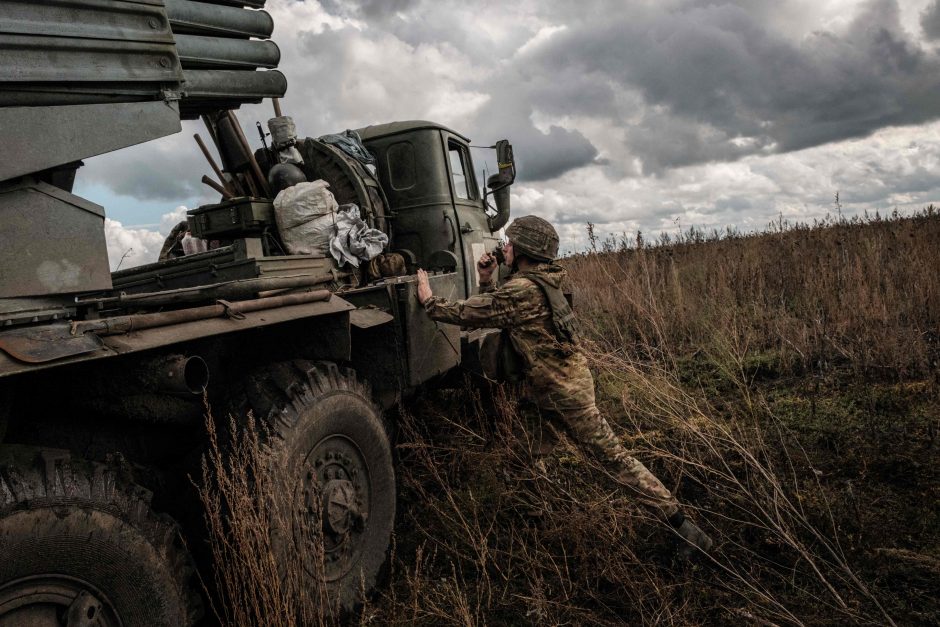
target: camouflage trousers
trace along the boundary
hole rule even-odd
[[[529,395],[543,414],[560,423],[574,440],[589,450],[608,468],[615,479],[629,490],[632,496],[667,519],[680,510],[677,500],[656,476],[642,463],[629,453],[615,434],[607,420],[601,415],[595,404],[594,381],[583,355],[576,353],[565,360],[565,377],[552,376],[549,382],[538,376],[530,377],[528,381]]]

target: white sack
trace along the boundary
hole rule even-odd
[[[334,231],[334,223],[336,219],[337,202],[328,188],[329,184],[322,179],[311,182],[302,182],[279,192],[273,202],[275,213],[275,218],[281,239],[290,254],[327,254],[330,247],[330,238]]]

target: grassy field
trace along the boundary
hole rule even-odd
[[[591,253],[565,258],[602,409],[630,450],[661,477],[718,543],[713,555],[678,561],[673,532],[630,500],[595,460],[589,458],[526,404],[523,390],[467,380],[452,387],[429,390],[390,419],[397,420],[399,511],[386,582],[357,619],[368,625],[733,625],[932,625],[940,623],[940,456],[940,214],[930,207],[917,216],[775,226],[762,235],[687,233],[649,245],[640,238],[597,240]],[[271,592],[263,602],[285,608],[279,616],[304,614],[306,624],[333,622],[318,609],[316,594],[299,609],[289,586]]]
[[[632,450],[672,487],[720,543],[713,557],[677,563],[671,533],[621,494],[599,466],[564,439],[546,454],[553,428],[533,420],[515,390],[474,386],[433,392],[403,413],[399,437],[401,509],[389,586],[362,615],[364,623],[483,624],[868,624],[929,625],[940,623],[940,479],[938,475],[940,411],[940,214],[930,207],[918,216],[775,226],[762,235],[688,233],[650,245],[636,239],[597,242],[594,252],[565,259],[604,411]]]

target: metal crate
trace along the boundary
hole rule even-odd
[[[272,201],[261,199],[244,197],[234,199],[215,205],[206,205],[187,212],[187,217],[191,233],[195,237],[206,239],[218,239],[259,234],[266,228],[275,226]]]

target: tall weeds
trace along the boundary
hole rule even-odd
[[[454,413],[454,401],[440,398],[420,407],[421,418],[403,414],[401,453],[408,540],[400,532],[391,585],[378,603],[383,621],[395,624],[619,624],[676,625],[749,621],[755,624],[895,624],[876,596],[859,577],[841,547],[836,523],[825,512],[826,495],[798,444],[779,423],[760,426],[748,416],[714,418],[706,400],[689,394],[666,372],[595,351],[594,365],[617,380],[629,447],[677,491],[687,510],[718,542],[717,550],[690,563],[675,560],[679,541],[661,521],[631,500],[627,490],[617,487],[598,460],[588,457],[561,433],[557,451],[540,456],[538,426],[517,411],[519,399],[496,388],[491,407],[472,389],[449,393],[476,399],[468,410]]]
[[[222,624],[234,626],[259,625],[282,627],[338,625],[324,580],[324,549],[319,507],[309,507],[310,502],[319,503],[319,494],[312,497],[303,491],[318,489],[302,476],[313,468],[290,471],[283,458],[283,450],[249,414],[244,428],[230,417],[225,447],[221,446],[214,419],[206,415],[209,449],[203,460],[202,479],[197,488],[205,513],[208,540],[213,562],[212,579],[207,590],[215,616]]]
[[[618,242],[608,241],[605,253],[573,256],[564,260],[575,288],[579,317],[601,338],[612,338],[611,345],[657,361],[667,354],[684,355],[714,348],[717,341],[748,348],[745,354],[752,359],[762,353],[772,355],[774,362],[763,366],[798,372],[827,365],[847,364],[858,371],[890,376],[920,376],[934,369],[940,354],[940,247],[940,214],[932,206],[911,218],[838,220],[809,225],[776,224],[768,233],[745,236],[734,233],[688,233],[653,246],[622,239]]]
[[[721,549],[710,557],[727,590],[746,599],[775,620],[804,624],[797,607],[810,599],[845,623],[895,624],[878,599],[857,575],[840,543],[840,532],[829,507],[828,496],[797,438],[782,424],[759,394],[735,409],[718,412],[703,395],[687,392],[668,371],[594,351],[594,364],[620,385],[622,410],[630,419],[630,432],[637,434],[634,442],[678,472],[683,482],[690,482],[699,514],[711,523],[712,533],[722,540]],[[801,586],[798,600],[780,591],[788,586]]]

